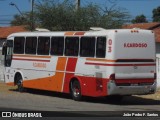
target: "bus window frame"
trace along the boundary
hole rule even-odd
[[[96,43],[95,56],[97,58],[106,58],[107,54],[106,56],[107,53],[106,51],[107,49],[107,36],[96,36]],[[97,57],[97,45],[98,41],[97,43],[98,39],[99,38],[105,38],[105,51],[104,49],[105,53],[105,56],[103,57]]]
[[[30,55],[39,55],[37,54],[38,42],[38,36],[25,36],[25,49],[24,47],[25,51],[25,54]],[[37,39],[36,42],[37,40],[36,47],[36,51],[35,52],[37,53],[33,54],[26,53],[26,45],[27,37],[31,37],[29,38],[33,37]]]
[[[13,53],[16,54],[25,54],[25,48],[26,36],[18,36],[14,36],[13,41]],[[14,52],[15,46],[15,38],[17,37],[18,38],[23,37],[24,39],[24,44],[23,53],[16,53]]]
[[[86,58],[95,58],[95,57],[96,53],[95,55],[96,51],[96,39],[97,41],[96,37],[98,36],[92,36],[86,35],[88,36],[81,36],[80,39],[80,46],[79,57]],[[94,56],[81,56],[81,41],[82,43],[81,39],[84,37],[88,38],[87,37],[89,38],[94,37],[95,38],[94,51]]]
[[[51,47],[50,49],[51,44],[50,46],[51,42],[51,37],[49,36],[37,36],[37,44],[36,55],[43,55],[50,56],[50,51]],[[42,54],[38,53],[39,43],[39,38],[49,38],[49,47],[48,54]]]
[[[80,50],[79,52],[80,48],[80,37],[78,36],[65,36],[65,40],[64,38],[65,43],[64,56],[71,57],[79,57],[79,54]],[[70,55],[66,55],[66,38],[78,38],[78,52],[76,56]]]
[[[65,48],[65,36],[54,36],[50,36],[50,55],[53,56],[64,56]],[[58,38],[56,37],[63,37],[63,50],[62,55],[51,54],[52,48],[52,37],[53,39],[54,37]]]

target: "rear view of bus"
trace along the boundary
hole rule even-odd
[[[109,82],[107,86],[108,94],[109,95],[132,95],[137,94],[135,95],[148,94],[155,93],[156,89],[156,66],[155,47],[155,43],[154,34],[152,31],[148,30],[132,29],[134,30],[118,30],[114,31],[113,35],[109,36],[108,41],[107,39],[108,45],[107,47],[108,51],[108,58],[114,60],[110,64],[111,67],[107,67],[107,71],[111,71],[109,73]]]

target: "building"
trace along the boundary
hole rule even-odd
[[[157,64],[157,75],[158,87],[160,87],[160,22],[154,22],[150,23],[141,23],[133,24],[123,25],[122,28],[125,29],[139,28],[142,29],[152,30],[155,34],[156,49]]]
[[[25,27],[26,26],[12,26],[8,27],[0,27],[0,50],[2,47],[2,45],[5,40],[6,40],[7,36],[13,33],[18,32],[22,32],[27,31]]]
[[[13,33],[18,32],[22,32],[27,31],[25,27],[26,26],[11,26],[9,27],[0,27],[0,80],[3,80],[3,66],[2,68],[3,64],[2,52],[2,48],[3,42],[8,38],[6,37]]]

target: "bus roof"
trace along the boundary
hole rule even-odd
[[[114,32],[121,32],[119,31],[128,32],[132,31],[135,32],[139,31],[143,32],[150,31],[152,30],[137,29],[110,29],[108,30],[99,30],[95,31],[97,30],[85,31],[53,31],[41,32],[37,31],[31,32],[22,32],[14,33],[8,36],[8,38],[16,36],[98,36],[96,35],[101,36],[105,36]]]

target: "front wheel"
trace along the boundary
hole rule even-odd
[[[21,76],[18,76],[17,79],[17,88],[19,92],[23,92],[24,88],[23,87],[23,80]]]
[[[72,98],[76,101],[80,101],[82,98],[81,91],[81,87],[79,81],[76,80],[72,82],[71,85],[71,92]]]

